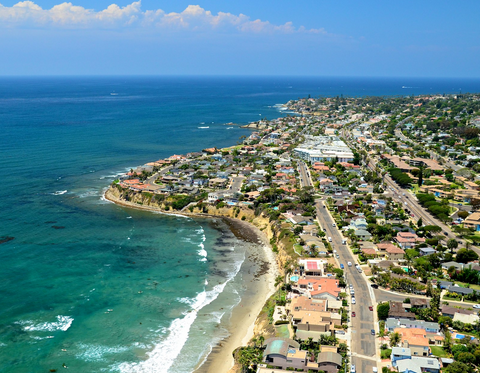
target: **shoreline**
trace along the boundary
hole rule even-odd
[[[257,266],[257,271],[248,282],[248,289],[241,301],[233,310],[227,327],[229,336],[218,342],[199,364],[193,373],[234,373],[234,363],[233,352],[236,348],[247,345],[254,336],[258,317],[266,302],[276,290],[274,284],[279,272],[275,256],[271,248],[268,238],[260,229],[250,222],[220,215],[178,212],[174,213],[164,211],[159,208],[141,205],[131,202],[121,200],[110,193],[108,188],[103,195],[104,199],[121,206],[160,213],[173,216],[178,215],[201,218],[221,218],[237,238],[255,246],[249,248],[244,265]],[[263,261],[262,265],[258,261]]]

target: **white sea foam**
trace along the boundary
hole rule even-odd
[[[121,373],[143,373],[147,372],[164,373],[170,372],[170,369],[179,355],[188,338],[191,327],[197,317],[199,311],[206,306],[215,300],[224,289],[227,283],[231,281],[237,274],[241,266],[241,262],[236,264],[235,270],[231,272],[230,276],[224,283],[216,285],[210,290],[199,293],[195,298],[191,299],[181,298],[181,302],[191,304],[192,310],[185,313],[183,318],[178,318],[173,321],[168,329],[165,337],[161,341],[148,355],[148,359],[139,363],[122,363],[118,366]],[[221,315],[216,315],[217,318]]]
[[[95,189],[90,189],[92,190],[88,190],[78,193],[77,194],[79,198],[86,198],[94,196],[98,196],[100,194],[99,190]],[[104,194],[105,193],[101,193],[102,197]]]
[[[47,331],[51,332],[60,330],[63,331],[67,331],[70,327],[74,320],[71,316],[56,315],[57,322],[45,322],[37,323],[31,320],[20,321],[16,323],[21,325],[25,331]]]
[[[91,344],[87,344],[79,343],[78,348],[81,352],[75,355],[78,358],[88,362],[101,361],[105,360],[105,355],[110,355],[120,353],[125,351],[129,349],[129,347],[123,346],[108,346]]]
[[[152,213],[157,214],[170,216],[174,216],[189,219],[191,219],[191,217],[185,215],[172,213],[166,213],[158,211],[151,211]]]
[[[209,129],[209,126],[203,126],[201,127],[197,127],[200,129]]]
[[[68,192],[66,191],[68,190],[65,190],[61,191],[57,191],[51,194],[54,195],[62,195]]]

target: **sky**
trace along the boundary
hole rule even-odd
[[[73,0],[69,3],[56,0],[14,1],[0,0],[0,75],[236,75],[402,77],[453,77],[480,78],[480,0],[443,1],[419,0],[388,1],[382,0],[244,0],[240,1],[226,0],[185,1],[181,0]]]

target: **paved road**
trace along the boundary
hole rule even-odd
[[[443,158],[437,153],[431,150],[427,149],[425,149],[430,155],[433,159],[439,161],[440,159],[443,160],[445,166],[457,171],[463,167],[460,166],[455,164],[451,161],[447,159]],[[406,137],[399,129],[395,129],[395,135],[400,139],[404,141],[409,141],[416,145],[424,147],[424,145],[418,143],[411,139]]]
[[[307,167],[304,162],[300,161],[299,160],[298,165],[300,177],[300,185],[302,188],[305,187],[313,186],[312,180],[311,180],[309,171],[308,171]]]
[[[374,320],[374,312],[370,311],[368,307],[372,305],[371,297],[366,279],[354,268],[355,263],[353,255],[348,247],[342,244],[343,237],[336,227],[331,226],[334,223],[322,201],[316,203],[317,211],[317,218],[322,229],[325,228],[327,237],[332,237],[332,245],[339,256],[339,262],[345,265],[344,271],[347,284],[353,284],[357,303],[351,305],[350,316],[352,311],[356,312],[356,317],[351,317],[351,325],[352,339],[351,350],[352,356],[351,363],[355,365],[357,372],[372,372],[372,367],[377,366],[376,353],[376,337],[370,333],[372,329],[376,330]],[[352,262],[352,268],[347,265],[348,261]]]
[[[417,202],[416,197],[411,194],[408,189],[402,188],[391,179],[389,175],[385,175],[384,180],[387,185],[392,196],[395,201],[402,204],[404,208],[408,209],[413,214],[416,221],[421,217],[424,225],[435,225],[439,226],[446,237],[445,241],[451,238],[456,238],[455,233],[450,229],[451,228],[434,217],[429,213]],[[375,160],[369,162],[368,167],[371,169],[375,169]],[[458,239],[459,245],[457,250],[463,247],[464,242]],[[479,249],[471,248],[476,251]]]
[[[231,192],[235,193],[240,192],[240,191],[243,181],[246,178],[243,176],[238,176],[236,177],[232,177],[232,181],[230,189]]]

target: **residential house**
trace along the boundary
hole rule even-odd
[[[425,256],[430,255],[436,253],[436,250],[430,247],[423,247],[425,248],[420,248],[419,253],[420,251],[420,256]]]
[[[417,245],[425,242],[425,239],[417,236],[416,234],[409,232],[398,232],[396,238],[395,236],[395,241],[398,243],[401,248],[406,249],[412,248]]]
[[[337,352],[337,348],[334,346],[321,346],[321,350],[317,357],[318,370],[323,371],[327,373],[336,373],[342,366],[342,356]]]
[[[441,368],[439,360],[435,358],[431,357],[426,357],[412,356],[411,359],[404,359],[397,362],[397,369],[399,373],[421,373],[425,372],[434,373],[440,373],[440,368]]]
[[[426,335],[427,334],[424,329],[406,328],[395,328],[394,333],[400,334],[401,338],[400,344],[402,348],[403,347],[409,348],[414,356],[429,356],[431,351],[430,352],[429,341]]]
[[[292,224],[297,225],[312,225],[313,223],[313,218],[310,216],[306,216],[297,215],[293,216],[289,219]]]
[[[461,308],[456,308],[449,306],[445,305],[441,305],[441,312],[442,316],[447,316],[452,318],[452,320],[455,316],[455,314],[463,314],[470,315],[475,314],[477,313],[473,310],[469,310]]]
[[[361,229],[359,229],[355,231],[354,234],[356,236],[360,239],[364,240],[368,240],[372,238],[372,236],[368,231]]]
[[[415,314],[411,312],[406,308],[407,304],[401,303],[403,302],[389,301],[390,307],[388,315],[389,318],[401,318],[414,320],[416,319],[416,315]]]
[[[390,357],[391,357],[392,365],[394,367],[396,367],[399,360],[410,359],[411,359],[411,351],[409,348],[399,347],[393,347],[392,350]]]
[[[386,253],[386,258],[389,260],[402,260],[405,256],[405,251],[402,249],[392,244],[384,244],[383,248],[385,249]],[[381,245],[383,244],[379,244],[377,246]]]
[[[263,354],[263,361],[269,365],[283,369],[289,368],[300,369],[304,369],[307,361],[307,351],[301,350],[298,342],[290,339],[275,338],[271,338],[265,341],[266,348]]]
[[[312,277],[316,276],[320,276],[320,277],[324,275],[324,269],[326,264],[325,260],[321,259],[313,259],[308,258],[310,259],[298,259],[298,263],[301,275]]]
[[[387,318],[385,324],[385,328],[390,332],[394,331],[397,328],[403,327],[404,328],[422,329],[429,333],[440,333],[440,324],[433,322],[429,322],[422,320],[414,320],[403,318]]]
[[[291,287],[294,289],[298,289],[299,293],[304,294],[312,298],[318,299],[337,300],[338,296],[340,292],[339,283],[337,279],[330,277],[325,278],[309,278],[299,279],[296,286]]]
[[[474,228],[476,232],[477,231],[480,231],[480,212],[475,212],[471,214],[464,220],[464,227],[467,228]]]

